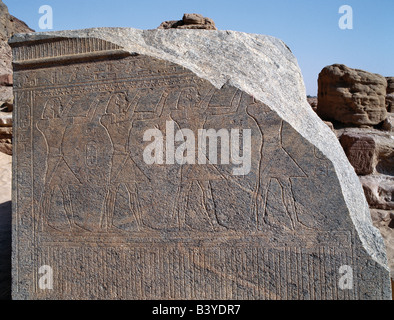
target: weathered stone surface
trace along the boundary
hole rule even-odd
[[[369,175],[371,176],[360,177],[361,182],[364,189],[365,194],[370,207],[379,209],[390,210],[394,210],[394,177],[390,176],[380,175]]]
[[[343,145],[343,137],[347,137],[345,139],[355,144],[358,140],[360,144],[365,144],[371,147],[368,152],[359,152],[354,154],[355,159],[351,159],[356,170],[361,165],[357,162],[363,163],[369,167],[370,173],[388,175],[394,176],[394,136],[392,132],[387,132],[371,128],[346,128],[335,130],[337,135]],[[371,164],[374,170],[370,171],[370,166]],[[350,147],[345,145],[347,150]],[[370,141],[369,143],[361,141]],[[359,173],[363,175],[365,173]]]
[[[162,22],[158,28],[159,29],[200,29],[213,30],[217,30],[217,29],[213,20],[209,18],[203,17],[202,15],[198,14],[184,14],[183,19],[178,21],[176,20]]]
[[[3,153],[10,155],[12,155],[12,127],[0,127],[0,152]]]
[[[4,105],[6,103],[8,103],[13,100],[13,91],[12,87],[8,86],[0,86],[0,107]]]
[[[12,127],[12,114],[11,114],[8,112],[0,112],[0,127]]]
[[[3,86],[11,86],[13,85],[13,81],[12,74],[2,74],[4,75],[0,75],[0,85]]]
[[[13,203],[13,297],[17,299],[35,298],[42,299],[287,299],[387,299],[391,298],[389,272],[384,244],[378,230],[373,227],[368,207],[361,185],[334,134],[318,117],[307,103],[301,73],[294,57],[283,42],[272,37],[228,31],[214,31],[207,33],[195,30],[90,29],[86,30],[15,36],[11,41],[14,51],[15,129],[15,161]],[[250,129],[251,144],[242,143],[244,156],[250,154],[250,170],[244,175],[234,175],[235,162],[180,164],[171,160],[171,124],[176,124],[178,156],[185,155],[179,145],[185,133],[197,135],[198,129],[241,130],[244,139]],[[154,128],[166,135],[164,164],[149,164],[142,156],[153,140],[144,141],[144,135]],[[40,290],[38,269],[43,265],[52,266],[54,271],[53,290]],[[339,287],[340,268],[345,265],[351,267],[356,278],[350,291]],[[218,159],[226,159],[225,140],[218,139]]]
[[[386,105],[388,112],[393,113],[394,113],[394,77],[386,77],[387,83],[388,83],[387,90],[386,101]]]
[[[387,94],[389,94],[394,93],[394,77],[386,77],[387,83],[388,83],[387,88]]]
[[[358,175],[367,175],[373,173],[376,160],[375,158],[376,150],[376,145],[374,140],[371,136],[359,134],[349,133],[345,132],[340,138],[340,142],[350,162]]]
[[[11,180],[12,166],[12,157],[8,155],[2,154],[0,152],[0,203],[4,203],[7,202],[11,200],[11,184],[12,178]]]
[[[378,124],[387,118],[386,97],[387,80],[382,76],[357,69],[353,69],[341,64],[334,64],[323,69],[319,75],[318,82],[318,103],[317,112],[322,119],[329,120],[335,120],[347,124],[351,124],[359,126],[366,125],[370,126]]]
[[[311,105],[312,108],[316,113],[317,109],[317,105],[318,101],[317,97],[307,97],[307,100],[310,105]]]
[[[391,271],[392,285],[394,285],[393,281],[394,277],[394,211],[392,210],[389,211],[385,210],[371,209],[371,214],[374,225],[378,228],[381,233],[387,248],[388,263]]]
[[[12,88],[13,83],[12,70],[12,54],[11,49],[7,42],[9,37],[16,33],[22,33],[35,31],[31,29],[23,22],[9,14],[7,6],[0,0],[0,127],[5,126],[12,126],[13,95]],[[12,154],[12,144],[11,137],[7,138],[0,138],[0,152],[8,154]]]
[[[383,130],[389,131],[390,132],[394,132],[394,113],[388,113],[388,115],[386,119],[384,121],[382,126]]]
[[[35,30],[30,29],[24,22],[9,14],[7,6],[0,0],[0,41],[6,41],[8,38],[17,33],[32,32]]]

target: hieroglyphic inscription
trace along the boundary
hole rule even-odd
[[[348,215],[336,174],[330,162],[266,105],[228,84],[219,89],[180,66],[141,55],[127,56],[119,47],[94,39],[62,39],[54,41],[20,44],[14,47],[16,112],[16,168],[14,196],[14,298],[105,299],[357,299],[365,286],[356,282],[353,291],[344,291],[338,287],[339,267],[348,264],[360,272],[355,254],[358,241]],[[200,129],[251,129],[251,171],[242,177],[233,175],[231,165],[218,163],[194,164],[146,164],[142,157],[147,144],[143,139],[144,132],[155,127],[165,133],[167,121],[175,123],[177,130],[190,130],[195,133]],[[55,277],[53,291],[42,291],[38,285],[40,265],[52,266]],[[223,152],[218,139],[218,158]]]

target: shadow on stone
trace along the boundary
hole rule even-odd
[[[11,300],[11,220],[12,212],[11,201],[0,204],[0,300]]]

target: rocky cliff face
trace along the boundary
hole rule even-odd
[[[12,54],[11,49],[7,42],[11,36],[17,33],[25,33],[35,31],[30,28],[22,21],[9,14],[7,6],[0,0],[0,152],[12,155],[12,116],[11,114],[13,106],[13,96],[12,87],[13,83],[12,70]]]
[[[360,179],[370,208],[374,225],[379,228],[385,240],[392,277],[394,279],[394,126],[393,122],[394,116],[394,77],[385,78],[380,75],[357,69],[352,69],[344,65],[335,64],[324,68],[319,75],[318,84],[318,102],[310,100],[311,106],[323,120],[329,120],[349,160]]]

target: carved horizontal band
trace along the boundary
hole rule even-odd
[[[48,64],[66,63],[71,61],[86,60],[107,57],[113,57],[130,55],[126,51],[122,50],[118,45],[102,40],[94,38],[76,38],[74,39],[52,39],[36,43],[22,45],[19,43],[13,45],[13,64],[16,66],[30,66]]]
[[[36,66],[48,64],[64,63],[82,60],[91,60],[101,58],[108,58],[108,57],[112,58],[126,56],[130,55],[129,53],[121,49],[114,50],[97,52],[93,52],[77,54],[60,56],[35,59],[29,60],[15,61],[12,63],[16,66],[24,67],[25,66]]]

